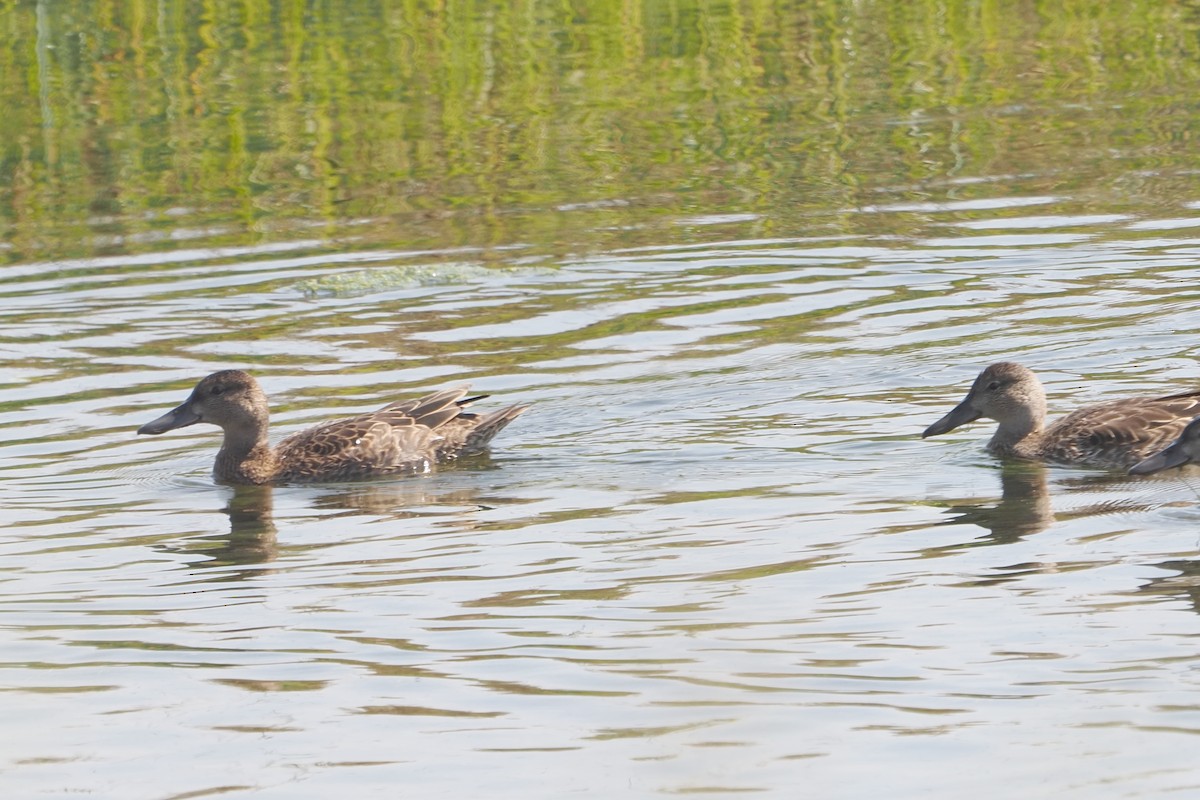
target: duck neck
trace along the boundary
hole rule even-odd
[[[1033,407],[1017,409],[1000,423],[988,446],[990,450],[996,454],[1021,458],[1037,458],[1043,438],[1044,418],[1045,414],[1044,410]]]
[[[214,467],[214,477],[218,482],[233,484],[261,484],[269,482],[277,471],[276,460],[267,437],[267,428],[264,424],[241,427],[229,427],[225,429],[222,446],[217,455]]]

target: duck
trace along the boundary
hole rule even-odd
[[[218,483],[240,485],[346,481],[429,472],[436,464],[484,452],[492,438],[529,407],[517,404],[484,414],[469,413],[464,408],[488,395],[468,396],[469,385],[446,389],[415,399],[395,402],[373,412],[328,422],[289,435],[272,448],[268,439],[269,415],[267,397],[255,377],[239,369],[220,370],[202,379],[182,404],[137,429],[138,435],[157,435],[199,423],[217,424],[225,434],[214,463],[213,476]]]
[[[1187,424],[1177,438],[1165,448],[1147,457],[1133,465],[1129,470],[1130,475],[1146,475],[1196,462],[1200,452],[1200,416]]]
[[[992,364],[979,374],[965,398],[952,410],[925,430],[922,439],[943,434],[982,417],[997,420],[998,426],[987,447],[996,456],[1108,468],[1128,469],[1164,447],[1178,436],[1189,422],[1200,413],[1200,390],[1158,397],[1137,397],[1115,400],[1079,409],[1046,427],[1046,398],[1041,382],[1031,370],[1017,363],[1004,361]]]

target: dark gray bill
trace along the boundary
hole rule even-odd
[[[157,435],[172,430],[192,425],[201,421],[200,416],[191,410],[189,402],[185,402],[162,416],[142,426],[137,430],[137,434]]]
[[[961,403],[939,420],[928,427],[922,434],[922,439],[948,432],[960,426],[978,419],[982,414],[971,406],[972,399],[969,395]]]
[[[1191,457],[1185,453],[1178,441],[1162,451],[1139,462],[1129,469],[1129,474],[1136,475],[1147,475],[1167,469],[1182,466],[1191,462]]]

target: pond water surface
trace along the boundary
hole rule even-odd
[[[729,171],[711,183],[636,197],[607,188],[550,179],[546,198],[498,192],[499,204],[425,186],[446,213],[394,208],[384,179],[367,191],[386,213],[279,210],[259,197],[248,220],[217,200],[128,214],[91,201],[36,218],[22,213],[21,171],[6,161],[9,263],[0,267],[0,688],[0,784],[6,797],[646,797],[682,794],[841,797],[1188,797],[1200,787],[1192,737],[1200,731],[1200,477],[1178,472],[1140,479],[1092,469],[1000,463],[985,452],[986,420],[924,442],[919,433],[959,400],[981,366],[1003,358],[1023,361],[1043,377],[1055,413],[1106,398],[1200,387],[1195,331],[1200,270],[1200,189],[1187,136],[1196,112],[1166,93],[1155,98],[1096,82],[1093,105],[1014,107],[989,96],[967,111],[939,107],[939,131],[986,122],[955,145],[930,144],[919,181],[872,149],[868,186],[843,172],[805,205],[789,178],[804,138],[826,136],[828,119],[780,119],[762,128],[776,189],[756,195],[761,177]],[[202,425],[156,438],[135,437],[135,428],[181,401],[199,376],[226,366],[253,370],[272,399],[276,433],[464,381],[493,396],[482,405],[533,404],[495,440],[490,458],[410,479],[339,485],[226,488],[209,477],[218,432]],[[862,102],[828,153],[851,153],[867,131],[895,131],[914,116]],[[1040,131],[1045,153],[1028,152],[992,127],[1013,114]],[[1125,106],[1152,103],[1146,137],[1125,137]],[[131,193],[154,168],[146,161],[111,179]],[[709,97],[677,113],[706,120]],[[646,157],[645,172],[666,183],[662,162]],[[43,175],[30,190],[70,191]],[[601,67],[577,63],[585,84]]]

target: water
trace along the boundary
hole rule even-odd
[[[4,668],[8,794],[158,797],[220,793],[304,798],[414,784],[426,797],[483,785],[493,794],[788,793],[800,779],[833,796],[986,790],[1002,769],[1006,790],[1150,793],[1195,786],[1185,736],[1198,730],[1195,609],[1196,481],[1173,475],[1144,481],[1069,467],[1000,466],[984,453],[985,422],[924,442],[918,432],[959,398],[981,362],[1015,356],[1041,371],[1056,409],[1132,391],[1165,391],[1194,379],[1190,337],[1157,287],[1194,281],[1195,240],[1103,241],[1092,232],[1145,227],[1052,215],[1054,228],[1075,233],[1050,245],[1028,230],[1055,208],[996,224],[1007,242],[907,243],[753,240],[619,252],[501,276],[344,295],[302,293],[295,278],[363,269],[352,256],[243,252],[105,274],[105,266],[29,271],[5,284],[2,329],[15,361],[4,391]],[[156,439],[134,438],[133,428],[182,399],[194,377],[228,363],[254,368],[275,400],[281,430],[460,380],[534,408],[500,436],[488,463],[407,480],[342,486],[229,489],[208,479],[216,437],[200,426]],[[1063,308],[1061,287],[1098,284],[1085,306]],[[956,769],[930,772],[945,757]]]
[[[1138,479],[1085,468],[999,463],[983,450],[991,422],[921,441],[920,432],[960,400],[980,367],[1001,358],[1023,361],[1045,380],[1053,414],[1101,399],[1200,386],[1194,339],[1200,220],[1190,139],[1196,110],[1163,87],[1192,70],[1195,22],[1178,10],[1096,11],[1095,29],[1067,15],[976,32],[974,21],[896,6],[883,34],[873,29],[885,7],[758,3],[747,20],[733,7],[566,20],[537,8],[527,35],[505,11],[451,9],[442,21],[391,6],[296,21],[282,8],[238,23],[220,2],[201,12],[131,4],[132,21],[0,10],[11,63],[0,84],[25,132],[3,137],[5,265],[0,266],[0,697],[0,787],[6,797],[325,798],[332,796],[659,797],[679,794],[843,797],[1184,797],[1200,784],[1189,745],[1200,730],[1199,477],[1185,471]],[[150,439],[133,431],[181,401],[199,377],[225,366],[252,370],[272,398],[275,434],[464,381],[493,396],[485,404],[533,403],[480,461],[428,475],[359,484],[231,489],[210,480],[217,433],[201,425]],[[513,69],[544,35],[558,46],[539,71]],[[336,68],[347,46],[392,55]]]

